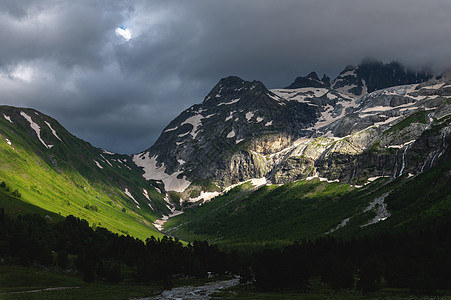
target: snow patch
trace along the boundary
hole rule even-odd
[[[31,117],[27,114],[25,112],[21,111],[20,115],[22,115],[30,124],[30,126],[35,132],[36,133],[39,140],[46,148],[50,149],[54,145],[48,145],[44,142],[42,138],[41,139],[40,130],[41,130],[39,125],[33,121]]]
[[[348,222],[350,219],[351,218],[346,218],[342,220],[340,224],[339,224],[335,227],[329,231],[325,233],[328,234],[329,234],[339,229],[340,228],[344,227]]]
[[[186,177],[180,178],[176,178],[183,172],[181,171],[175,172],[171,174],[167,174],[165,166],[163,162],[158,168],[157,164],[158,164],[157,160],[158,156],[155,155],[150,158],[148,152],[143,155],[143,154],[134,155],[133,158],[134,163],[139,167],[142,167],[144,171],[143,177],[147,180],[161,180],[164,185],[166,190],[169,191],[183,192],[191,183],[190,181],[186,180]]]
[[[104,154],[115,155],[115,153],[102,149],[102,150]]]
[[[192,135],[193,139],[196,138],[198,132],[198,128],[201,124],[201,120],[204,118],[201,114],[197,114],[197,115],[192,116],[185,120],[181,125],[187,124],[191,124],[193,127],[190,133]]]
[[[374,176],[376,177],[371,177],[367,179],[368,182],[372,182],[380,178],[389,178],[389,176]]]
[[[56,132],[52,127],[50,123],[46,121],[44,121],[46,124],[50,129],[52,133],[58,140],[62,141],[61,138],[60,139]]]
[[[389,193],[386,193],[381,196],[376,198],[365,208],[363,212],[367,212],[371,210],[375,211],[376,212],[376,216],[370,221],[367,224],[360,226],[363,227],[383,221],[392,215],[388,212],[387,208],[387,204],[384,202],[385,198]]]
[[[4,114],[3,113],[3,117],[8,121],[11,123],[13,123],[13,122],[10,117],[11,116],[8,116]]]
[[[248,122],[249,121],[251,120],[251,119],[254,115],[254,113],[252,112],[247,112],[245,116]]]
[[[235,133],[233,129],[227,136],[227,138],[231,138],[235,137]]]
[[[178,129],[178,127],[174,127],[174,128],[167,129],[163,132],[167,133],[166,132],[174,131]]]
[[[217,106],[226,105],[230,105],[238,102],[239,100],[240,102],[240,98],[236,98],[238,99],[234,99],[229,102],[221,103],[217,104]]]
[[[166,223],[169,218],[179,215],[183,213],[183,211],[178,211],[174,209],[171,209],[171,214],[167,216],[166,215],[161,218],[163,219],[159,219],[157,220],[152,224],[160,231],[161,231],[165,228],[163,227],[164,223]]]
[[[139,204],[133,196],[129,191],[128,188],[125,188],[124,193],[134,201],[138,206],[139,208]]]
[[[315,176],[311,176],[304,179],[308,181],[315,179],[316,178],[317,178],[321,181],[319,182],[327,181],[325,182],[331,183],[335,182],[339,182],[339,180],[338,179],[332,180],[326,179],[328,178],[319,177],[318,174],[313,175]]]
[[[326,96],[329,100],[333,100],[338,98],[336,95],[332,94],[329,92],[326,94]]]
[[[271,183],[267,178],[263,177],[261,178],[257,178],[251,179],[241,182],[239,182],[237,183],[224,188],[223,193],[225,193],[238,186],[248,182],[251,182],[252,185],[257,188],[264,185],[270,185]]]
[[[145,197],[146,198],[150,201],[150,198],[147,190],[145,189],[143,189],[143,194]]]
[[[177,159],[178,163],[181,165],[185,164],[187,162],[182,159]]]
[[[273,121],[272,120],[266,123],[265,124],[266,128],[268,126],[272,126]]]
[[[109,165],[112,167],[114,166],[101,154],[100,153],[101,158]]]
[[[238,144],[243,141],[245,140],[243,139],[238,139],[238,141],[237,139],[235,143]]]
[[[388,148],[392,148],[397,149],[403,148],[408,145],[414,142],[415,142],[415,140],[411,140],[403,144],[399,145],[392,145],[388,146]]]
[[[178,135],[179,138],[189,135],[191,133],[189,130],[188,132],[181,134]]]
[[[339,75],[339,77],[340,79],[344,77],[350,76],[354,77],[356,76],[355,71],[355,69],[350,69],[352,70],[349,70]]]
[[[201,191],[200,195],[198,197],[194,198],[190,198],[189,201],[192,202],[196,202],[202,200],[205,202],[210,200],[214,198],[215,197],[219,196],[221,194],[218,192],[207,192]]]
[[[103,169],[103,165],[102,167],[99,162],[95,160],[94,161],[98,168]]]
[[[329,90],[324,88],[318,88],[306,87],[308,88],[288,89],[275,89],[270,91],[272,92],[281,98],[291,101],[296,101],[301,103],[305,103],[312,106],[317,106],[311,103],[309,99],[315,98],[319,98],[329,93]]]
[[[256,187],[259,187],[267,184],[267,179],[264,177],[260,178],[255,178],[250,180],[251,184]]]
[[[10,140],[6,138],[5,139],[8,145],[12,147],[12,144]]]
[[[232,119],[233,117],[233,113],[237,112],[235,111],[233,111],[229,113],[229,116],[225,119],[225,123],[226,122]]]
[[[313,130],[314,129],[318,129],[325,126],[330,124],[339,118],[339,116],[335,117],[331,116],[334,111],[334,107],[328,104],[327,106],[326,104],[325,110],[321,113],[321,117],[319,119],[315,124],[313,127]],[[312,129],[312,128],[308,128],[311,129]]]
[[[257,123],[259,123],[263,121],[264,119],[260,117],[257,117],[256,119]]]

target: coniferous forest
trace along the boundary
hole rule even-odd
[[[451,250],[450,219],[446,217],[436,219],[431,223],[408,231],[395,233],[381,233],[356,239],[343,239],[328,237],[312,240],[303,240],[282,248],[263,249],[243,252],[236,250],[220,250],[217,246],[200,241],[185,245],[170,236],[160,239],[148,238],[145,242],[130,236],[118,235],[100,227],[94,229],[84,220],[69,215],[62,221],[52,223],[38,215],[20,215],[13,218],[0,209],[0,249],[1,263],[5,264],[39,268],[51,267],[63,270],[74,268],[76,274],[86,282],[101,281],[115,283],[125,281],[139,284],[158,283],[168,289],[176,278],[203,278],[222,275],[240,275],[241,284],[253,284],[260,292],[289,291],[303,293],[311,291],[311,279],[319,278],[321,282],[337,292],[343,289],[355,289],[363,295],[376,292],[383,287],[408,288],[412,293],[432,294],[440,290],[451,290]]]

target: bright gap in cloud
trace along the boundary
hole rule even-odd
[[[36,74],[34,69],[31,67],[30,66],[18,65],[15,69],[11,74],[13,78],[21,80],[25,82],[31,82],[33,78]]]
[[[131,33],[128,29],[121,26],[121,27],[116,28],[115,32],[116,34],[117,35],[122,37],[127,41],[129,41],[132,37]]]

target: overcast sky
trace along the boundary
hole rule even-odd
[[[260,80],[269,88],[283,87],[288,85],[298,76],[314,71],[334,77],[348,64],[358,64],[364,57],[372,57],[387,62],[396,60],[410,67],[428,66],[440,71],[451,66],[451,1],[447,0],[226,0],[178,0],[145,1],[79,0],[75,1],[43,0],[0,0],[0,104],[35,108],[55,118],[72,133],[98,147],[121,153],[137,153],[151,146],[166,125],[182,111],[195,103],[200,103],[219,79],[233,74],[247,80]]]

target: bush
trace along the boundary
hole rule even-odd
[[[21,198],[21,193],[17,190],[19,189],[15,189],[12,194],[13,194],[13,196],[17,198]]]
[[[86,204],[84,207],[89,210],[95,211],[96,212],[98,211],[98,207],[95,205],[93,204],[89,205],[91,204]]]

